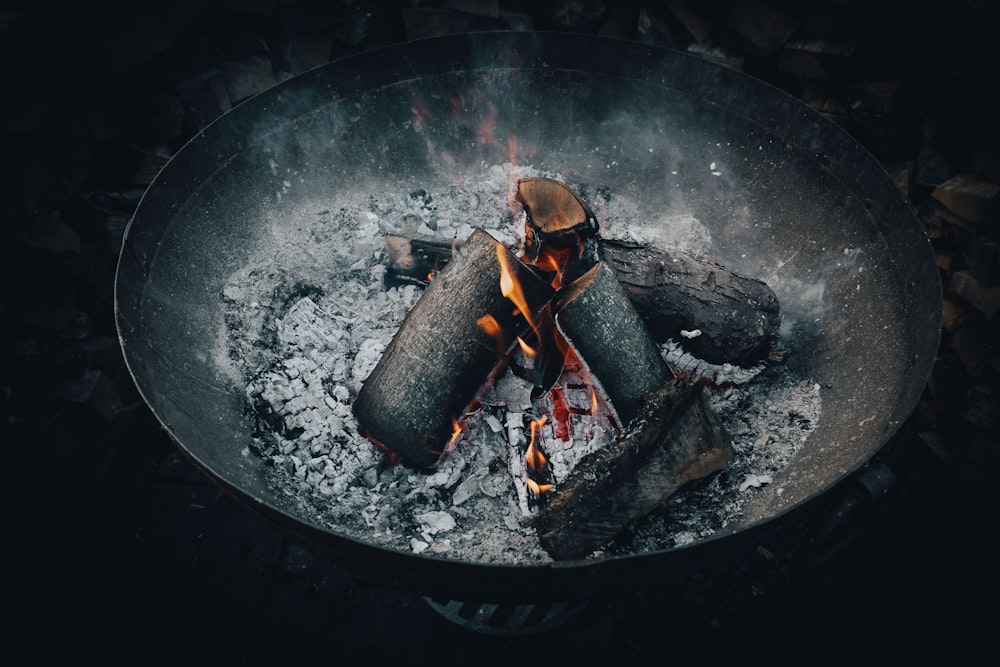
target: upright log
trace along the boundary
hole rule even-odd
[[[543,547],[556,560],[581,559],[607,544],[630,525],[657,509],[685,484],[708,476],[726,467],[733,457],[731,438],[708,401],[701,383],[676,378],[654,393],[637,416],[616,442],[587,456],[578,463],[551,502],[533,517],[532,522]]]
[[[529,325],[500,291],[500,256],[504,257],[520,282],[533,318],[552,298],[553,289],[485,231],[476,230],[413,306],[374,370],[365,381],[353,406],[360,427],[368,437],[398,455],[405,464],[424,469],[436,464],[466,410],[519,335],[526,333]],[[486,317],[493,328],[483,326]]]

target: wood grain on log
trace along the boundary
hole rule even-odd
[[[524,253],[529,262],[542,269],[556,274],[554,284],[558,286],[571,282],[591,268],[597,261],[597,240],[599,225],[593,213],[579,195],[559,180],[540,177],[518,179],[515,198],[525,210],[525,234]]]
[[[654,340],[661,343],[671,338],[696,357],[715,364],[730,363],[748,368],[760,362],[781,363],[785,353],[777,347],[780,323],[780,304],[774,292],[762,281],[737,274],[711,262],[702,261],[682,253],[670,252],[632,243],[603,240],[599,249],[602,259],[608,263],[627,292],[631,302],[649,328]],[[681,336],[682,331],[701,332],[694,336]]]
[[[533,518],[532,522],[546,551],[556,560],[581,559],[607,544],[630,525],[658,508],[685,484],[708,476],[726,467],[733,457],[731,438],[705,396],[702,384],[676,378],[663,386],[648,399],[641,412],[616,442],[582,459],[576,466],[554,499]]]

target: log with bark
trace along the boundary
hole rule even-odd
[[[700,260],[681,253],[658,250],[645,245],[604,239],[600,246],[600,257],[612,267],[617,278],[627,290],[632,304],[646,322],[654,339],[661,343],[672,338],[697,358],[716,364],[729,363],[747,368],[761,362],[772,364],[784,362],[786,352],[777,344],[781,322],[779,300],[767,284],[760,280],[737,274],[717,264]]]
[[[629,299],[645,322],[654,340],[659,343],[671,339],[696,357],[715,364],[731,363],[748,369],[762,363],[770,365],[784,363],[787,353],[779,344],[780,304],[772,289],[763,281],[736,273],[720,265],[700,260],[680,252],[606,239],[597,239],[598,255],[606,261],[624,286]],[[388,235],[386,239],[389,255],[387,278],[427,284],[427,276],[449,261],[452,250],[452,243],[424,237]]]
[[[598,263],[588,272],[558,292],[552,304],[558,329],[599,383],[622,425],[631,421],[648,398],[673,376],[658,349],[650,338],[645,326],[609,267],[604,263]]]
[[[365,435],[401,458],[404,463],[419,468],[432,467],[438,460],[472,400],[493,374],[500,371],[517,336],[526,334],[530,326],[524,316],[534,317],[545,308],[554,290],[484,230],[478,230],[470,236],[414,305],[371,374],[364,383],[352,408]],[[517,313],[501,290],[501,258],[508,264],[522,286],[530,313]]]
[[[531,519],[543,547],[556,560],[582,559],[606,545],[635,522],[661,507],[667,499],[689,482],[707,477],[726,467],[733,457],[731,437],[710,405],[700,382],[677,378],[667,383],[650,397],[620,437],[612,444],[587,456],[577,464],[555,497]]]

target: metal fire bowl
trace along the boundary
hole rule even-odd
[[[843,131],[779,89],[697,57],[629,42],[563,33],[482,33],[411,42],[333,62],[282,83],[238,106],[198,134],[169,162],[148,189],[126,231],[116,279],[116,321],[127,365],[148,405],[184,452],[224,488],[287,529],[385,581],[433,595],[503,600],[515,589],[539,597],[556,598],[693,563],[795,518],[869,461],[907,419],[926,384],[938,348],[942,309],[941,288],[933,254],[913,209],[876,160]],[[822,419],[797,457],[750,507],[744,522],[695,545],[634,556],[527,566],[486,565],[385,550],[344,536],[297,513],[294,504],[269,487],[261,461],[241,454],[250,441],[252,425],[245,417],[245,387],[215,354],[225,334],[223,284],[269,236],[269,226],[294,223],[304,203],[359,187],[368,192],[444,188],[452,179],[505,161],[497,145],[477,140],[476,130],[489,118],[500,144],[516,135],[521,161],[641,201],[652,218],[688,214],[700,220],[712,234],[714,260],[735,271],[767,280],[780,298],[794,367],[822,386]],[[295,185],[278,200],[285,175],[271,173],[270,160],[297,172]]]

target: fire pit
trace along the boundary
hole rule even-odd
[[[876,161],[839,129],[770,86],[693,57],[634,44],[577,35],[500,33],[442,38],[384,49],[313,70],[248,101],[207,128],[173,158],[147,192],[126,234],[116,285],[118,327],[127,363],[143,396],[181,448],[220,484],[282,525],[362,568],[440,599],[566,599],[724,551],[805,512],[871,458],[908,416],[921,392],[937,350],[941,294],[933,255],[911,208]],[[409,543],[404,550],[344,529],[317,507],[317,496],[305,500],[275,482],[276,453],[261,444],[261,413],[253,403],[277,362],[310,357],[274,357],[275,345],[315,345],[337,313],[320,308],[327,291],[350,280],[380,291],[386,234],[409,226],[457,238],[488,224],[503,238],[506,211],[493,208],[489,195],[521,176],[556,176],[577,188],[614,235],[672,244],[771,286],[781,303],[781,343],[790,351],[783,370],[818,393],[823,415],[810,421],[808,438],[771,477],[741,480],[753,489],[738,510],[702,539],[555,563],[540,559],[483,561]],[[289,380],[306,371],[330,381],[330,411],[352,403],[350,380],[373,366],[382,350],[358,349],[342,369],[285,365]],[[379,335],[385,343],[420,291],[396,290],[395,315]],[[451,529],[447,511],[426,509],[424,529],[429,537]],[[344,320],[361,317],[371,292],[359,291],[360,313],[342,313]]]

